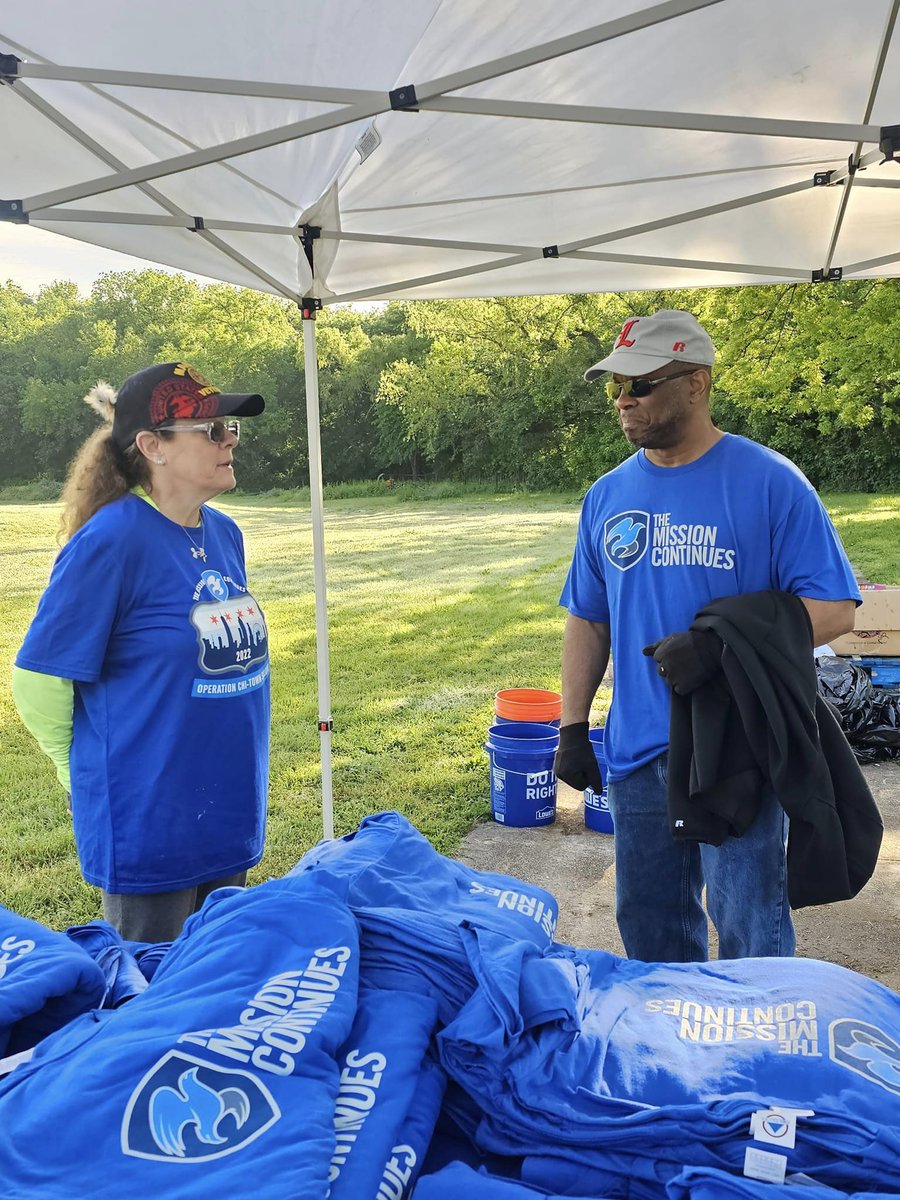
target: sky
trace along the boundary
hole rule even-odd
[[[29,226],[0,223],[0,284],[11,280],[30,293],[36,293],[40,288],[60,279],[75,281],[82,294],[87,295],[96,279],[103,273],[151,268],[172,272],[171,268]],[[182,272],[189,278],[211,283],[207,278]]]

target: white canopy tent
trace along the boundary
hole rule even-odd
[[[646,7],[640,0],[557,0],[551,5],[503,0],[201,0],[124,5],[113,0],[32,0],[0,15],[0,172],[0,217],[290,299],[303,307],[315,573],[324,831],[332,836],[331,714],[314,312],[320,305],[366,299],[515,295],[887,277],[900,273],[900,0],[671,0]]]

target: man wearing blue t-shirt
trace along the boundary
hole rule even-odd
[[[705,882],[709,912],[719,932],[719,957],[793,955],[795,942],[785,879],[786,816],[770,789],[763,794],[757,817],[741,838],[729,837],[719,846],[674,840],[667,819],[667,762],[671,689],[684,697],[709,680],[720,667],[722,644],[711,631],[688,629],[700,609],[719,598],[773,590],[797,595],[809,615],[814,646],[852,629],[859,592],[836,531],[811,484],[790,460],[752,441],[717,429],[708,410],[715,347],[691,313],[666,310],[626,321],[610,354],[585,372],[588,381],[609,372],[606,389],[635,454],[598,480],[585,496],[573,560],[560,602],[568,611],[562,663],[563,714],[556,774],[576,789],[601,786],[588,728],[591,704],[612,655],[615,667],[613,696],[605,733],[609,801],[615,827],[617,920],[628,956],[649,961],[703,961],[708,957],[707,924],[700,897]]]

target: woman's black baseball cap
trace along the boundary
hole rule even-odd
[[[117,393],[111,438],[116,448],[127,449],[141,430],[151,430],[174,420],[189,419],[207,420],[220,417],[247,417],[259,415],[265,407],[264,399],[258,394],[235,394],[223,393],[194,368],[184,363],[173,362],[144,368],[127,378]]]

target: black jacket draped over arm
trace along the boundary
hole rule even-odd
[[[790,819],[787,859],[789,897],[792,909],[853,898],[874,873],[884,827],[871,793],[833,711],[818,693],[809,617],[800,599],[783,591],[764,591],[714,600],[697,614],[691,629],[712,631],[723,641],[722,672],[688,696],[671,696],[668,792],[670,826],[674,836],[720,845],[728,836],[741,836],[757,814],[764,785],[769,784]]]

